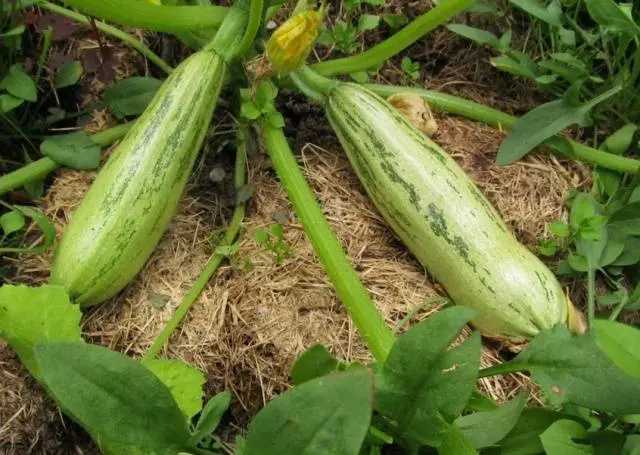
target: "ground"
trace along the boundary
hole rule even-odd
[[[163,355],[189,362],[207,374],[207,397],[226,388],[234,393],[233,405],[225,423],[227,436],[238,432],[262,405],[288,387],[288,371],[295,358],[313,343],[323,343],[342,360],[369,360],[368,353],[332,288],[286,198],[266,156],[256,147],[249,161],[249,181],[254,188],[238,254],[216,274]],[[287,119],[287,132],[329,221],[390,327],[426,301],[430,302],[412,320],[421,320],[440,307],[443,291],[396,240],[365,195],[320,110],[296,94],[284,92],[279,104]],[[122,294],[85,315],[83,330],[87,339],[135,357],[141,356],[180,302],[211,253],[211,233],[227,223],[232,202],[230,171],[219,183],[208,179],[211,169],[230,169],[231,159],[219,146],[221,134],[231,128],[230,118],[220,109],[210,140],[175,219],[144,270]],[[499,168],[493,161],[504,133],[464,119],[437,114],[439,129],[434,140],[452,155],[472,177],[522,242],[532,248],[546,232],[546,223],[565,216],[564,199],[570,189],[588,183],[589,175],[585,167],[539,153],[513,165]],[[517,84],[487,64],[489,54],[440,28],[409,49],[405,55],[421,63],[421,78],[414,82],[402,75],[397,58],[387,63],[377,78],[382,83],[409,83],[467,97],[514,114],[521,114],[537,102],[534,93],[527,85]],[[7,346],[0,343],[0,454],[90,454],[98,452],[83,432],[61,414],[23,369]],[[41,206],[55,220],[59,235],[96,174],[62,169],[55,176]],[[285,239],[293,252],[281,264],[253,240],[252,232],[275,221],[285,224]],[[51,254],[16,258],[17,274],[12,281],[33,284],[47,281]],[[482,379],[479,386],[501,402],[532,386],[524,376]],[[138,55],[123,50],[116,77],[147,73],[150,69]],[[390,2],[389,9],[414,16],[430,8],[429,1]],[[498,342],[486,341],[483,363],[489,366],[508,354]],[[84,83],[85,97],[98,96],[105,85],[93,78]],[[114,121],[106,114],[96,114],[90,126],[101,128]],[[169,297],[167,305],[159,309],[149,304],[156,294]],[[366,37],[368,46],[388,35],[387,30]],[[167,41],[156,36],[146,36],[158,49]],[[330,52],[319,48],[314,58],[325,59]],[[84,37],[81,45],[90,47],[92,42]]]

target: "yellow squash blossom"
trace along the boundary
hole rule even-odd
[[[267,43],[266,50],[268,59],[272,66],[280,73],[285,73],[294,70],[302,64],[306,59],[310,52],[314,42],[318,35],[320,25],[322,21],[322,13],[318,11],[305,11],[289,19],[274,32]]]

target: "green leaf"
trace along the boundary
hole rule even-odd
[[[196,444],[212,434],[218,426],[224,414],[228,410],[231,400],[231,395],[229,391],[224,391],[211,398],[205,406],[197,423],[195,431],[190,440],[191,444]]]
[[[372,377],[366,369],[355,369],[342,373],[336,373],[309,381],[294,388],[270,402],[262,409],[249,425],[246,443],[246,453],[254,455],[289,455],[333,453],[344,455],[358,455],[370,424],[372,409]]]
[[[624,10],[622,7],[612,0],[585,0],[587,10],[593,19],[601,26],[613,31],[632,33],[640,37],[640,28]]]
[[[39,344],[35,349],[36,360],[42,372],[45,384],[62,407],[67,410],[96,438],[118,444],[130,445],[164,453],[169,447],[184,447],[190,436],[184,416],[166,386],[150,371],[140,363],[126,356],[103,347],[76,342]]]
[[[22,212],[15,209],[0,216],[0,226],[5,234],[3,235],[8,235],[21,230],[25,226],[26,222],[25,217]]]
[[[376,29],[379,25],[380,21],[380,16],[368,14],[363,14],[359,17],[358,26],[358,31],[363,32],[368,31]]]
[[[622,252],[614,261],[609,264],[612,266],[628,266],[636,264],[640,262],[640,238],[636,237],[628,237],[625,241],[624,248]]]
[[[34,220],[43,235],[43,241],[41,249],[43,251],[54,243],[56,234],[55,227],[52,221],[43,214],[40,210],[33,207],[19,205],[15,205],[14,208],[18,210],[28,217]]]
[[[82,341],[80,325],[81,314],[79,306],[71,304],[68,296],[62,287],[50,285],[45,285],[40,287],[14,286],[6,284],[0,287],[0,335],[17,354],[23,364],[36,379],[42,380],[42,374],[34,358],[33,349],[35,345],[39,343],[59,341]]]
[[[598,319],[591,322],[596,343],[621,370],[634,377],[640,378],[640,335],[640,330],[629,325],[607,320],[602,320]]]
[[[7,113],[21,105],[25,101],[21,98],[19,98],[12,95],[3,93],[4,94],[0,94],[0,113]]]
[[[529,65],[524,62],[519,61],[505,54],[490,59],[490,63],[496,68],[513,75],[528,78],[534,80],[538,79],[538,74]]]
[[[370,77],[367,71],[358,71],[360,72],[350,73],[349,75],[353,80],[359,83],[363,84],[368,82],[370,78]]]
[[[114,114],[117,118],[123,118],[127,116],[138,115],[144,111],[162,85],[163,81],[149,77],[130,77],[109,86],[105,89],[105,102],[107,106]]]
[[[336,370],[339,364],[338,360],[332,356],[326,348],[320,344],[316,344],[311,347],[300,356],[293,365],[290,375],[292,382],[296,385],[300,385],[310,380],[327,375]]]
[[[91,140],[89,136],[83,131],[79,131],[72,133],[48,138],[41,143],[40,148],[43,155],[47,156],[62,165],[81,170],[95,169],[99,167],[101,154],[101,147]]]
[[[277,128],[284,128],[285,124],[285,122],[284,118],[281,113],[280,113],[276,111],[269,113],[266,117],[267,121],[272,127]]]
[[[635,134],[638,129],[638,125],[630,123],[625,125],[613,133],[605,140],[600,149],[616,155],[623,155],[631,146]]]
[[[640,202],[633,202],[614,212],[609,219],[609,226],[619,229],[628,234],[633,235],[640,235]]]
[[[640,435],[629,435],[622,451],[622,455],[640,455]]]
[[[542,408],[525,408],[512,429],[507,436],[498,443],[501,455],[535,455],[543,452],[544,448],[540,439],[540,435],[555,422],[569,417],[563,414],[550,410]]]
[[[466,407],[467,410],[476,411],[492,411],[498,409],[499,407],[495,401],[489,397],[482,393],[477,390],[474,390]]]
[[[55,88],[62,88],[70,86],[76,84],[80,79],[82,75],[83,69],[82,65],[79,61],[75,60],[66,63],[60,68],[56,74],[55,79]]]
[[[20,63],[17,63],[10,67],[8,72],[0,82],[0,88],[3,88],[12,95],[16,97],[24,100],[33,102],[37,101],[37,89],[34,81],[24,72]]]
[[[234,243],[236,244],[228,245],[220,245],[215,248],[215,253],[223,256],[228,257],[232,256],[238,252],[240,248],[240,244],[238,243]]]
[[[21,35],[25,32],[26,28],[25,25],[21,24],[15,27],[14,27],[6,32],[0,34],[1,37],[5,37],[5,38],[9,37],[13,37]]]
[[[571,125],[584,123],[591,109],[601,102],[618,93],[620,87],[616,87],[583,104],[574,104],[566,97],[544,104],[533,109],[520,118],[500,147],[496,161],[500,165],[507,165],[519,160],[535,147]]]
[[[479,14],[486,13],[494,15],[498,17],[502,17],[505,15],[500,11],[499,11],[495,3],[491,2],[487,3],[477,2],[465,10],[466,13],[472,13]]]
[[[480,337],[477,332],[457,347],[449,349],[450,344],[458,337],[461,330],[478,312],[464,307],[453,307],[444,310],[415,326],[395,342],[388,357],[376,379],[376,409],[386,417],[396,420],[405,437],[416,440],[424,444],[438,445],[439,415],[456,417],[465,407],[473,391],[480,359]]]
[[[540,437],[544,450],[547,455],[586,455],[595,453],[593,447],[575,442],[574,439],[584,439],[587,435],[587,431],[581,424],[571,420],[560,420],[552,424]]]
[[[449,424],[445,422],[441,422],[443,429],[442,433],[440,434],[441,442],[440,446],[438,448],[438,455],[474,455],[478,453],[474,448],[472,443],[462,430],[453,425]]]
[[[478,412],[457,418],[454,423],[464,434],[474,447],[478,449],[492,446],[507,436],[516,424],[521,413],[526,403],[528,396],[528,392],[522,392],[515,398],[497,409],[483,412]]]
[[[625,435],[612,431],[600,431],[596,432],[592,432],[588,433],[587,437],[580,441],[580,443],[592,445],[595,455],[600,455],[621,454],[626,440]]]
[[[265,108],[273,106],[273,100],[277,97],[278,90],[274,84],[269,80],[267,80],[260,83],[256,92],[255,99],[256,106],[262,110],[262,112],[265,112]]]
[[[531,341],[528,347],[513,360],[504,364],[531,371],[533,379],[542,389],[553,404],[567,403],[595,410],[621,414],[633,414],[640,413],[640,381],[630,376],[615,365],[599,347],[591,334],[576,336],[572,336],[564,325],[557,325],[553,329],[542,332]]]
[[[570,230],[569,225],[559,220],[554,220],[549,225],[549,231],[555,235],[559,237],[565,238],[569,237],[571,233]]]
[[[248,120],[255,120],[262,116],[262,111],[258,108],[254,102],[250,101],[244,101],[241,106],[241,111],[240,113],[242,117]]]
[[[558,27],[562,26],[562,11],[557,6],[553,7],[555,1],[551,3],[550,7],[545,7],[543,4],[536,0],[509,0],[510,3],[518,7],[538,19],[550,25]]]
[[[388,14],[382,15],[382,20],[393,30],[397,30],[403,27],[409,23],[406,17],[402,15]]]
[[[503,47],[501,41],[497,36],[490,32],[480,29],[461,24],[451,24],[446,26],[451,31],[457,34],[480,44],[488,45],[496,49],[502,49]]]
[[[557,240],[553,239],[547,240],[543,239],[539,241],[538,249],[541,255],[549,257],[553,256],[557,253],[559,248],[559,244]]]
[[[159,359],[153,359],[145,362],[144,365],[159,378],[162,382],[170,391],[176,403],[182,412],[187,422],[202,410],[204,393],[203,388],[206,380],[203,374],[197,369],[187,364],[177,360]]]

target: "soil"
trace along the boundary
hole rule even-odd
[[[163,356],[186,361],[207,374],[206,398],[226,388],[234,394],[232,407],[223,424],[225,440],[242,431],[249,419],[268,401],[288,388],[288,370],[297,356],[314,343],[323,343],[343,361],[371,359],[333,290],[306,237],[266,156],[256,146],[249,162],[249,180],[253,190],[241,238],[239,253],[220,269],[173,338]],[[139,359],[170,316],[211,254],[211,233],[227,224],[233,202],[231,145],[224,145],[234,124],[224,108],[220,109],[190,186],[169,229],[143,271],[120,295],[87,314],[82,325],[86,338]],[[394,326],[416,307],[431,301],[413,316],[412,323],[427,317],[440,307],[444,290],[434,283],[391,233],[363,191],[320,109],[293,92],[283,92],[278,105],[287,119],[286,133],[329,221],[388,324]],[[546,234],[546,223],[566,216],[564,200],[570,189],[588,184],[589,174],[585,166],[534,153],[521,162],[504,168],[494,164],[503,132],[453,116],[436,115],[440,131],[434,139],[463,166],[523,243],[532,247]],[[421,77],[413,82],[402,74],[399,57],[389,61],[376,78],[379,82],[427,87],[469,98],[514,114],[522,114],[539,101],[530,86],[519,84],[490,66],[488,52],[439,27],[404,53],[421,64]],[[0,341],[0,454],[92,454],[98,451],[84,432],[61,414],[21,366],[10,349]],[[57,172],[42,203],[43,210],[54,220],[59,236],[96,174],[65,169]],[[293,253],[281,263],[253,240],[253,233],[275,221],[284,224],[286,241]],[[38,284],[46,282],[52,254],[15,258],[16,283]],[[479,387],[499,401],[507,400],[523,389],[535,390],[525,376],[513,375],[480,380]],[[115,58],[113,79],[152,73],[140,56],[105,38]],[[389,1],[388,11],[414,17],[430,8],[430,2]],[[105,84],[97,75],[86,79],[82,87],[83,104],[100,97]],[[502,346],[489,340],[484,347],[483,366],[496,364],[505,353]],[[99,110],[85,126],[95,131],[115,122],[107,113]],[[85,36],[72,35],[77,53],[101,45]],[[368,34],[363,45],[370,46],[390,35],[389,29]],[[168,304],[160,310],[148,302],[155,295],[168,296]],[[146,36],[160,53],[167,40],[156,36]],[[338,55],[320,47],[312,58],[324,59]],[[173,54],[183,52],[180,44],[171,44]],[[216,183],[208,176],[216,168]],[[463,15],[456,21],[465,22],[470,19]]]

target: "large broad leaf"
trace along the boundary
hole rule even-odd
[[[530,111],[520,118],[499,148],[497,159],[497,163],[501,165],[507,165],[519,160],[535,147],[573,124],[585,124],[592,108],[620,91],[620,87],[616,87],[585,103],[577,103],[569,96],[541,105]]]
[[[570,417],[557,412],[542,408],[525,408],[514,426],[507,436],[498,443],[501,455],[534,455],[542,453],[544,449],[539,436],[550,427],[554,422],[565,419],[570,419]]]
[[[474,448],[483,448],[492,446],[507,436],[516,424],[528,397],[528,393],[524,392],[519,394],[516,398],[495,410],[483,412],[479,412],[460,417],[454,422],[462,431]]]
[[[318,344],[313,346],[306,351],[297,359],[292,368],[290,376],[295,385],[300,385],[305,382],[328,374],[336,370],[339,364],[338,360],[332,356],[329,352],[323,345]]]
[[[139,114],[143,112],[155,94],[162,85],[162,81],[154,78],[146,77],[130,77],[107,87],[105,90],[105,103],[118,118]]]
[[[372,409],[372,377],[366,369],[355,369],[347,372],[336,373],[309,381],[283,394],[266,405],[249,425],[246,443],[246,453],[253,455],[299,455],[332,453],[344,455],[358,455],[370,424]]]
[[[190,421],[195,415],[201,411],[203,403],[203,387],[206,381],[204,375],[197,369],[187,364],[177,360],[161,359],[152,359],[143,364],[156,375],[169,390],[185,417],[186,421]]]
[[[46,385],[61,406],[72,414],[99,442],[103,440],[115,443],[163,452],[172,447],[185,447],[190,436],[184,416],[167,388],[158,377],[140,363],[126,356],[103,347],[79,343],[49,343],[36,346],[35,355]]]
[[[594,454],[595,450],[592,446],[576,442],[576,439],[584,439],[587,435],[586,429],[579,423],[572,420],[559,420],[551,425],[540,437],[546,454],[549,455],[585,455]]]
[[[34,357],[33,349],[35,345],[39,343],[59,341],[82,341],[80,325],[81,313],[79,306],[71,304],[68,296],[62,287],[51,285],[46,285],[39,287],[16,286],[4,284],[0,289],[0,337],[6,340],[32,375],[38,380],[42,380],[42,375]]]
[[[640,378],[640,330],[626,324],[605,320],[594,320],[592,324],[595,340],[598,345],[621,370],[634,377]]]
[[[640,36],[640,27],[634,21],[631,15],[631,8],[627,9],[612,0],[585,0],[587,9],[592,18],[601,26],[614,31],[632,33]]]
[[[40,148],[41,152],[61,165],[70,167],[75,169],[84,170],[95,169],[100,165],[101,147],[91,140],[89,136],[82,131],[72,133],[48,138],[41,143]]]
[[[551,402],[557,404],[567,403],[591,409],[619,414],[640,414],[640,381],[621,370],[598,346],[592,334],[572,336],[564,325],[558,325],[552,329],[542,332],[531,341],[528,347],[513,360],[502,365],[485,370],[485,373],[495,374],[516,369],[532,371],[533,380],[539,384]]]
[[[477,313],[469,308],[461,307],[453,307],[442,311],[414,327],[396,341],[376,380],[376,410],[387,417],[395,420],[406,437],[426,444],[438,446],[441,416],[448,418],[454,418],[462,412],[470,398],[478,372],[480,357],[480,336],[476,333],[457,347],[450,349],[450,345],[459,335],[462,329]]]

